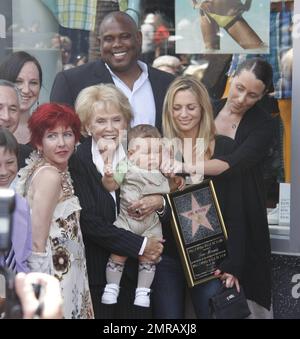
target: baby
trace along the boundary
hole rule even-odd
[[[171,179],[167,179],[160,171],[162,148],[159,131],[153,125],[137,125],[128,132],[128,141],[129,145],[127,159],[121,160],[118,164],[114,174],[110,163],[106,165],[102,182],[104,186],[108,191],[112,191],[117,190],[120,186],[120,212],[114,224],[116,226],[149,238],[153,237],[162,238],[162,232],[161,225],[158,214],[154,212],[146,216],[140,220],[140,211],[136,209],[137,219],[131,218],[128,214],[127,210],[133,201],[137,201],[147,195],[166,194],[170,192],[170,188],[175,189],[184,187],[184,180],[180,177],[175,177]],[[127,257],[111,254],[107,264],[106,273],[107,283],[102,296],[102,303],[107,304],[116,304],[119,291],[120,282]],[[144,257],[140,255],[139,259],[138,282],[135,296],[134,305],[145,307],[150,307],[150,288],[154,278],[156,267],[155,262],[145,261]]]

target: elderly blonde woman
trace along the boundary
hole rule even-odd
[[[181,62],[177,57],[170,55],[162,55],[164,56],[160,56],[155,59],[152,65],[153,67],[166,72],[170,73],[174,75],[178,75],[181,72],[182,68]]]
[[[77,149],[70,163],[70,168],[76,194],[79,198],[82,209],[81,214],[81,227],[85,242],[90,289],[96,318],[131,318],[150,317],[151,313],[149,309],[131,306],[134,299],[137,277],[137,262],[133,261],[142,255],[148,260],[157,261],[163,249],[162,240],[157,238],[146,238],[117,227],[113,225],[119,208],[119,192],[109,192],[102,186],[102,178],[106,161],[109,154],[108,150],[114,150],[110,155],[113,168],[126,154],[120,143],[124,132],[129,127],[132,115],[128,100],[121,91],[111,84],[102,84],[85,88],[80,92],[75,104],[75,108],[82,123],[82,133],[88,137]],[[101,304],[101,298],[106,282],[106,266],[110,253],[115,253],[129,258],[120,285],[120,293],[117,304],[113,305]],[[163,205],[163,198],[158,194],[141,199],[144,205],[140,208],[145,213],[161,209]],[[118,267],[113,266],[111,270],[111,274],[117,271]]]
[[[170,85],[165,99],[163,111],[163,126],[164,136],[170,139],[179,138],[183,143],[187,138],[191,143],[191,150],[182,154],[185,164],[184,169],[189,171],[193,178],[198,178],[194,164],[200,163],[203,159],[198,159],[197,144],[200,138],[204,141],[204,160],[211,159],[218,155],[232,152],[234,142],[230,138],[216,135],[212,109],[207,91],[202,83],[192,76],[180,76]],[[189,290],[196,314],[198,318],[210,318],[209,298],[218,292],[223,281],[225,287],[236,286],[239,291],[239,282],[243,265],[244,235],[244,222],[242,210],[241,181],[240,175],[237,171],[234,175],[214,177],[213,181],[229,237],[228,244],[228,257],[220,263],[214,274],[216,279],[197,285]],[[163,236],[166,241],[162,260],[157,266],[156,274],[153,287],[154,317],[160,319],[179,319],[184,317],[185,293],[187,286],[183,270],[171,229],[169,225],[163,225]]]

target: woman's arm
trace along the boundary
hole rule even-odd
[[[207,175],[218,175],[230,168],[237,167],[240,169],[245,169],[250,168],[260,163],[267,154],[275,133],[275,120],[271,118],[270,119],[263,121],[252,129],[242,143],[236,146],[233,152],[225,155],[218,156],[214,159],[205,162],[204,167],[204,173]]]
[[[47,240],[48,240],[50,227],[54,211],[59,199],[61,192],[61,178],[57,170],[53,168],[48,167],[40,170],[40,171],[36,176],[31,184],[32,186],[33,197],[32,206],[32,238],[33,242],[32,244],[34,252],[45,252]]]
[[[215,176],[219,175],[230,168],[228,163],[225,161],[220,160],[216,159],[212,159],[204,162],[204,174],[206,175],[210,175]]]

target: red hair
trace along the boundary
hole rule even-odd
[[[31,139],[30,143],[35,147],[42,144],[42,140],[47,129],[51,129],[51,130],[59,126],[63,126],[66,128],[71,127],[74,134],[76,143],[79,141],[81,124],[79,117],[71,107],[66,105],[55,103],[46,103],[39,106],[33,113],[28,122],[28,126],[30,130],[31,134]]]

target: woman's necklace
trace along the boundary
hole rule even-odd
[[[231,127],[233,130],[237,129],[237,128],[239,124],[241,119],[240,120],[240,116],[239,119],[235,121],[231,122],[229,123],[231,123]]]

